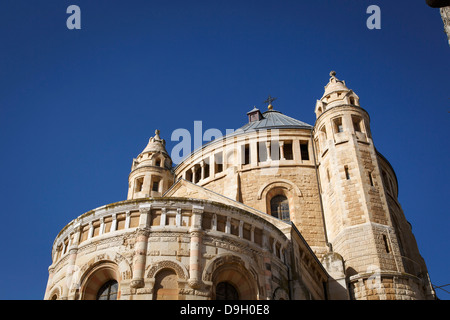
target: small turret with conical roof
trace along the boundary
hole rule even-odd
[[[344,105],[359,106],[359,97],[350,89],[346,86],[345,81],[337,79],[335,71],[330,71],[330,79],[328,83],[325,87],[324,93],[321,99],[317,101],[315,111],[317,119],[322,113],[331,108]]]
[[[165,140],[159,137],[160,130],[155,130],[155,136],[150,138],[148,143],[144,150],[133,161],[131,171],[129,175],[129,182],[128,195],[127,199],[133,199],[151,197],[159,197],[173,184],[174,178],[172,171],[172,161],[165,147]]]

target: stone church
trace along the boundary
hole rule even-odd
[[[49,276],[44,299],[73,300],[115,299],[128,300],[312,300],[375,300],[436,299],[424,260],[421,256],[411,228],[397,199],[398,183],[394,170],[386,158],[376,150],[371,132],[369,113],[361,107],[359,96],[332,72],[322,97],[315,104],[316,121],[313,126],[277,111],[270,98],[265,112],[255,108],[247,113],[248,122],[234,132],[205,144],[174,166],[158,129],[140,154],[132,160],[127,200],[105,205],[85,213],[68,223],[59,233],[54,241]]]

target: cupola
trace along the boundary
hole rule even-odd
[[[331,70],[330,74],[330,78],[328,84],[324,88],[324,93],[321,99],[316,101],[316,106],[315,111],[317,119],[322,113],[331,108],[338,106],[346,105],[359,106],[359,97],[350,89],[346,85],[345,80],[339,80],[336,76],[336,72]]]
[[[250,124],[250,122],[259,121],[263,119],[263,118],[262,114],[259,109],[255,106],[252,110],[247,113],[249,121]]]
[[[159,137],[160,130],[155,130],[155,136],[150,138],[148,144],[140,154],[133,161],[129,178],[128,199],[133,199],[151,197],[159,197],[173,184],[172,161],[165,147],[165,140]]]

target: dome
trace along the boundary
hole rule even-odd
[[[272,129],[293,128],[308,129],[312,129],[313,127],[306,123],[283,114],[279,111],[272,109],[270,109],[262,114],[262,118],[260,120],[249,122],[237,130],[245,132],[255,130]]]

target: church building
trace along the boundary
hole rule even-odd
[[[161,134],[157,129],[141,153],[132,160],[128,183],[127,199],[99,207],[78,216],[61,230],[54,241],[48,281],[44,299],[53,300],[228,300],[423,300],[436,299],[424,259],[420,255],[412,229],[397,199],[399,184],[394,170],[386,158],[376,150],[371,132],[369,114],[361,105],[357,94],[331,72],[322,97],[315,103],[316,122],[311,125],[291,117],[274,106],[274,99],[269,97],[267,110],[252,109],[247,114],[248,121],[234,132],[204,144],[174,167]]]

